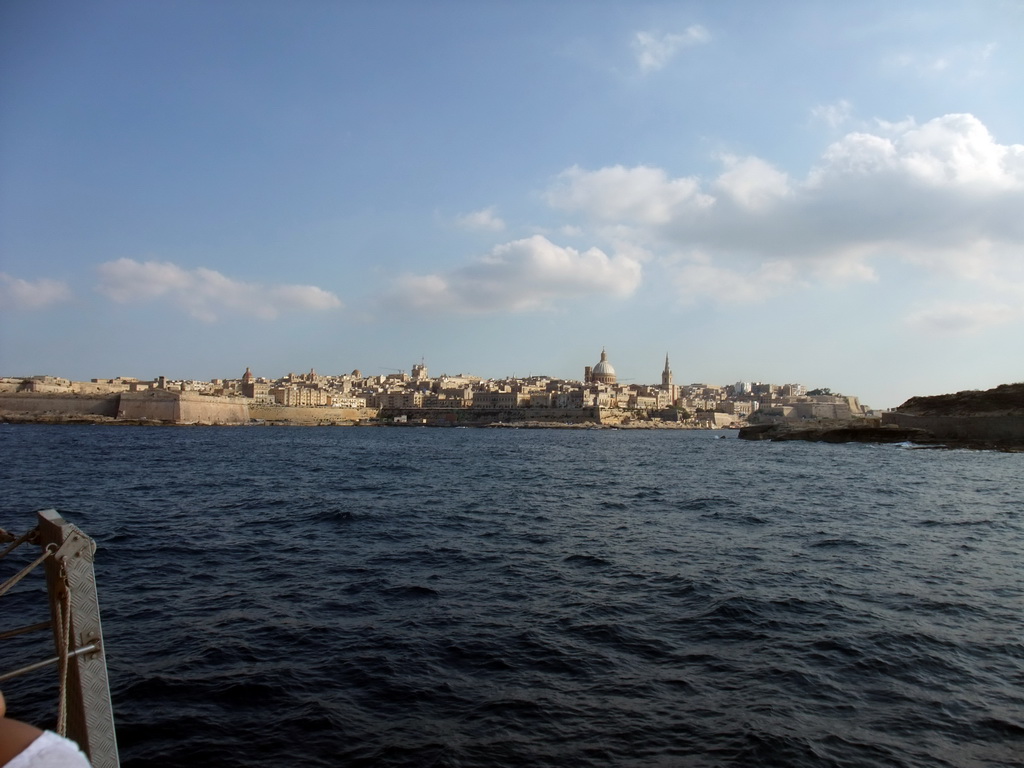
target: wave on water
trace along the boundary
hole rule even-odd
[[[718,440],[718,433],[540,430],[229,429],[175,430],[24,426],[3,430],[0,492],[5,528],[18,529],[33,509],[56,507],[98,540],[96,564],[122,765],[134,766],[596,766],[1010,768],[1024,755],[1024,562],[1024,491],[1020,456]],[[46,676],[29,676],[4,685],[12,713],[44,724],[53,718],[54,694]],[[26,589],[4,596],[4,615],[32,614],[39,590]],[[17,638],[9,659],[30,652]]]

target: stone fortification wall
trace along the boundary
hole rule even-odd
[[[180,412],[178,405],[178,399],[168,392],[155,390],[146,392],[124,393],[120,398],[117,415],[118,419],[177,423]]]
[[[715,411],[700,411],[695,415],[694,420],[699,423],[713,429],[717,429],[727,427],[737,422],[743,422],[742,418],[734,415]]]
[[[115,394],[110,395],[78,396],[68,394],[56,395],[29,393],[0,393],[0,413],[43,415],[44,414],[58,414],[72,416],[103,416],[112,418],[117,416],[119,395]]]
[[[984,442],[1001,442],[1024,444],[1024,415],[985,415],[961,416],[918,415],[895,412],[889,412],[882,415],[882,424],[892,424],[905,428],[917,428],[926,430],[941,439]]]
[[[180,402],[179,423],[192,424],[248,424],[250,420],[248,404],[245,399],[234,397],[214,397],[188,393],[181,393]]]
[[[810,402],[806,403],[793,403],[793,415],[798,419],[850,420],[854,415],[849,404],[845,402],[837,403],[827,403]]]
[[[250,420],[248,401],[238,398],[209,397],[192,393],[161,390],[121,393],[117,415],[118,419],[134,421],[152,421],[179,424],[247,424]]]
[[[636,423],[642,423],[650,421],[652,417],[662,419],[669,415],[659,411],[640,411],[617,408],[601,408],[593,420],[599,423],[612,426]],[[598,410],[587,408],[582,410],[593,411]]]
[[[378,410],[374,408],[342,408],[324,407],[278,406],[250,403],[248,411],[251,419],[272,423],[313,424],[348,424],[371,420],[377,418]]]

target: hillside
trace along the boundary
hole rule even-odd
[[[983,391],[963,391],[955,393],[932,396],[914,397],[908,400],[895,410],[900,413],[923,416],[960,416],[983,415],[988,416],[1024,414],[1024,383],[1002,385]]]

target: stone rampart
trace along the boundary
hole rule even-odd
[[[121,396],[118,409],[117,416],[121,420],[165,422],[170,423],[177,423],[180,412],[177,398],[170,392],[153,390],[145,392],[125,393]]]
[[[346,408],[291,406],[278,406],[263,404],[249,404],[249,415],[251,419],[272,424],[300,424],[304,425],[323,424],[352,424],[377,419],[378,410],[374,408]]]
[[[188,393],[181,393],[179,417],[179,423],[190,424],[249,424],[250,418],[247,401],[243,398],[233,397],[214,397]]]
[[[248,402],[240,398],[211,397],[193,393],[162,390],[121,393],[117,415],[118,419],[132,421],[150,421],[177,424],[206,424],[210,425],[247,424],[250,420]]]
[[[119,395],[115,394],[86,396],[37,394],[38,393],[0,393],[0,413],[40,415],[51,414],[73,416],[101,416],[113,418],[117,416]]]

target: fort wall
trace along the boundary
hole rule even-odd
[[[152,421],[176,423],[179,415],[178,399],[172,393],[154,390],[145,392],[125,393],[121,396],[117,415],[118,419],[127,420]]]
[[[181,393],[179,417],[178,423],[191,424],[249,424],[250,418],[247,401],[243,398],[231,397],[214,397]]]
[[[211,397],[193,393],[162,390],[121,393],[117,415],[118,419],[134,421],[153,421],[177,424],[205,424],[212,425],[235,424],[247,424],[250,420],[248,401],[240,398]]]
[[[249,418],[273,424],[278,423],[301,424],[305,425],[316,424],[347,424],[363,422],[378,418],[378,408],[348,408],[289,406],[279,406],[250,403],[248,408]]]
[[[79,396],[67,394],[57,395],[30,393],[2,393],[0,397],[0,413],[41,415],[100,416],[113,418],[117,416],[119,395],[115,394],[85,396]]]

